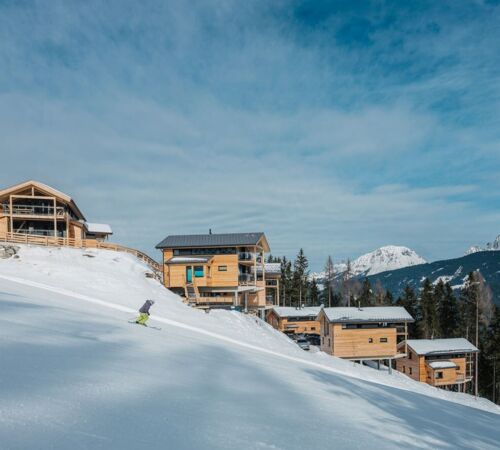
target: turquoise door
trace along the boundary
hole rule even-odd
[[[189,283],[193,282],[192,281],[192,267],[186,267],[186,281]]]

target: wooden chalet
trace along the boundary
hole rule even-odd
[[[201,308],[234,308],[250,311],[264,310],[266,306],[266,286],[265,253],[271,249],[263,232],[255,233],[210,234],[196,235],[173,235],[166,238],[156,246],[163,254],[164,283],[167,288],[185,297],[188,303]]]
[[[266,312],[266,321],[276,329],[286,334],[315,334],[319,336],[320,332],[320,324],[316,319],[322,307],[305,307],[301,308],[287,307],[274,307]]]
[[[316,320],[320,322],[321,350],[331,355],[350,360],[391,360],[403,356],[398,351],[398,343],[407,339],[407,332],[408,324],[415,321],[403,307],[334,307],[321,309]]]
[[[104,240],[113,233],[109,225],[88,223],[85,217],[73,199],[68,195],[40,182],[31,180],[0,190],[0,235],[17,237],[21,235],[82,240],[88,238],[99,240]]]
[[[396,369],[413,379],[433,386],[465,392],[468,384],[474,380],[474,365],[475,355],[480,351],[465,338],[452,338],[450,339],[413,339],[400,343],[398,347],[400,351],[405,353],[404,357],[396,361]]]

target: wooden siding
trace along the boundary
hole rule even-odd
[[[425,358],[423,356],[419,356],[412,350],[408,347],[408,356],[402,358],[396,359],[396,370],[400,371],[416,381],[426,382],[427,373],[426,372]],[[411,353],[411,359],[408,357]]]
[[[446,360],[453,362],[457,365],[457,368],[438,369],[434,369],[429,366],[428,363],[433,362],[432,358],[427,358],[425,366],[425,371],[426,377],[425,381],[429,384],[436,386],[452,385],[466,381],[465,380],[466,358],[450,358]],[[443,372],[443,378],[436,378],[436,374],[439,372]]]
[[[167,288],[183,288],[186,284],[186,267],[204,266],[204,273],[203,277],[195,277],[193,272],[194,284],[198,287],[237,287],[239,274],[238,269],[238,255],[216,255],[207,263],[194,263],[172,264],[165,264],[165,284]],[[168,261],[172,256],[172,250],[164,250],[164,262]],[[217,266],[226,266],[228,271],[219,271]]]
[[[8,217],[1,217],[0,215],[0,233],[7,233],[9,224]]]
[[[276,329],[282,332],[292,332],[295,334],[300,334],[304,333],[309,334],[320,334],[320,322],[318,321],[303,320],[299,321],[289,321],[288,318],[281,318],[272,310],[267,314],[266,321]]]
[[[341,324],[333,324],[331,327],[333,338],[333,355],[344,358],[353,358],[390,357],[395,356],[397,352],[396,333],[396,328],[351,329],[343,329]],[[381,339],[387,339],[387,342],[381,342]],[[372,338],[372,342],[368,341]]]

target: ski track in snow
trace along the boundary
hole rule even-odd
[[[151,314],[150,319],[159,322],[201,334],[241,347],[294,362],[324,370],[330,372],[338,374],[346,375],[344,372],[335,370],[331,367],[303,359],[291,356],[237,340],[212,332],[183,323]],[[4,279],[9,281],[71,297],[112,309],[132,314],[137,315],[137,311],[131,308],[80,294],[64,289],[58,288],[41,283],[10,276],[0,275],[0,279]],[[347,375],[353,378],[365,380],[364,378],[353,375]],[[386,386],[394,387],[391,383],[387,383]],[[401,387],[395,387],[397,390]]]
[[[361,374],[351,373],[347,373],[342,370],[337,370],[330,366],[318,363],[301,358],[288,355],[241,341],[210,331],[174,320],[151,314],[150,319],[155,321],[210,337],[240,347],[264,354],[269,355],[311,367],[318,368],[325,371],[365,381],[366,379]],[[5,280],[70,297],[94,304],[126,313],[137,315],[137,310],[125,306],[77,293],[63,288],[59,288],[13,276],[0,275],[0,278]],[[389,379],[386,383],[382,380],[371,380],[371,382],[406,391],[415,392],[410,388],[407,389],[403,386],[395,386]],[[475,408],[482,409],[481,405],[468,405]],[[442,398],[442,400],[453,402],[451,399]],[[419,394],[426,395],[424,392]],[[497,413],[500,414],[500,409]]]

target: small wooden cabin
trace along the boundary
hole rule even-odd
[[[172,235],[167,237],[155,247],[163,252],[164,283],[167,288],[185,297],[188,303],[201,308],[234,308],[250,311],[264,310],[266,306],[266,285],[265,254],[271,249],[263,232],[255,233],[208,234],[198,235]]]
[[[101,224],[100,229],[92,232],[88,228],[95,224],[87,223],[85,217],[73,199],[68,195],[38,181],[31,180],[0,190],[0,233],[4,236],[12,234],[17,236],[22,235],[78,239],[95,238],[101,240],[106,239],[112,232],[108,224],[105,230]]]
[[[403,307],[335,307],[321,309],[317,317],[320,324],[321,350],[331,355],[350,360],[391,360],[398,357],[398,343],[407,339],[407,324],[415,321]]]
[[[302,308],[284,307],[274,307],[266,313],[266,321],[277,330],[287,334],[320,334],[320,324],[316,319],[321,308],[319,307],[306,307]]]
[[[396,361],[396,369],[413,379],[434,386],[466,392],[467,385],[474,379],[474,365],[475,355],[479,350],[465,338],[452,338],[450,339],[411,339],[399,344],[399,350],[406,353],[406,356]]]

